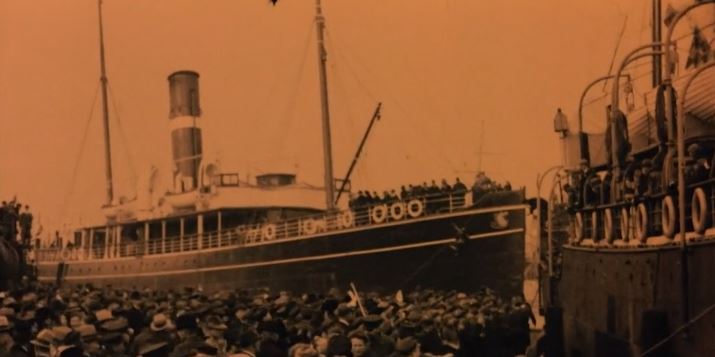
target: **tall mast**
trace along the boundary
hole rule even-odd
[[[661,0],[652,0],[652,42],[657,43],[661,42],[662,33],[661,28]],[[659,54],[654,54],[652,58],[652,87],[657,87],[660,83],[662,79],[662,73],[661,66],[662,68],[661,55]],[[660,50],[660,46],[654,46],[653,50],[656,51]]]
[[[326,60],[327,54],[324,45],[324,34],[325,20],[322,13],[320,0],[316,0],[316,26],[318,46],[321,103],[322,119],[324,166],[324,181],[326,193],[326,207],[328,211],[335,211],[334,190],[334,184],[332,158],[331,136],[329,110],[327,81],[326,68]]]
[[[100,58],[101,78],[100,76],[102,94],[103,114],[103,120],[105,155],[106,192],[106,205],[108,206],[112,204],[113,200],[113,185],[112,174],[111,151],[109,124],[109,117],[107,99],[107,82],[104,45],[103,34],[102,9],[102,0],[98,0],[99,25],[100,45]]]

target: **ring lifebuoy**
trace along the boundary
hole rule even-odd
[[[317,226],[315,220],[311,218],[310,218],[303,220],[302,225],[304,234],[306,234],[311,235],[316,233],[317,231]]]
[[[576,242],[579,243],[583,240],[584,236],[584,232],[583,231],[584,227],[583,222],[583,216],[581,212],[576,212],[575,216],[574,227],[575,232]]]
[[[414,199],[416,200],[411,200],[407,205],[407,211],[408,215],[412,218],[414,218],[418,217],[422,215],[424,209],[423,204],[421,201]]]
[[[608,208],[604,210],[604,237],[605,239],[609,244],[613,242],[614,238],[613,225],[613,210]]]
[[[645,243],[647,239],[648,235],[648,212],[645,204],[640,202],[636,208],[635,217],[635,236],[640,242]]]
[[[630,237],[630,231],[631,225],[629,212],[630,208],[623,207],[620,211],[620,220],[619,224],[620,228],[620,239],[624,241],[628,241]]]
[[[61,257],[63,261],[66,261],[71,260],[71,253],[68,248],[63,248],[61,252]]]
[[[673,200],[671,196],[664,196],[662,203],[662,225],[663,235],[668,238],[672,238],[675,236],[676,226],[676,215],[675,208]]]
[[[591,214],[591,237],[594,242],[597,241],[598,237],[598,215],[596,210],[593,210]]]
[[[348,210],[341,213],[340,217],[340,221],[339,221],[342,228],[349,228],[353,226],[354,224],[354,215],[352,211]]]
[[[404,217],[405,213],[405,208],[404,203],[400,202],[399,202],[392,204],[390,208],[390,213],[391,219],[396,221],[400,220]]]
[[[380,223],[384,222],[387,217],[387,206],[383,204],[379,205],[372,208],[372,212],[371,217],[373,221],[373,223]]]
[[[264,226],[262,230],[263,238],[266,240],[271,240],[275,239],[276,235],[276,225],[274,224],[269,224]]]
[[[702,188],[697,187],[693,193],[691,204],[692,210],[691,214],[692,218],[691,218],[693,226],[695,232],[699,234],[703,234],[706,230],[708,214],[708,207],[705,193]]]

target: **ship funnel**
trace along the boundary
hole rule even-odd
[[[172,147],[172,157],[174,165],[174,191],[178,193],[192,191],[197,188],[202,155],[202,149],[201,130],[198,123],[201,113],[199,102],[198,73],[191,71],[180,71],[172,73],[168,78],[169,84],[170,109],[169,113]]]

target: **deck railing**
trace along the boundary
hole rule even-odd
[[[247,224],[221,230],[163,238],[153,236],[146,242],[141,237],[138,241],[123,242],[117,245],[85,247],[46,248],[36,250],[37,262],[58,261],[77,261],[119,258],[137,256],[165,254],[238,246],[243,246],[287,239],[299,239],[329,232],[334,232],[367,226],[376,226],[458,211],[472,207],[473,196],[469,191],[462,194],[448,194],[430,195],[403,201],[399,200],[392,202],[359,207],[330,214],[323,213],[271,223]]]

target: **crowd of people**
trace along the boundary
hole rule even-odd
[[[26,245],[30,244],[32,237],[32,232],[31,234],[33,217],[30,211],[30,207],[26,204],[23,210],[23,205],[14,198],[11,202],[3,201],[0,207],[0,237],[10,242],[17,242],[19,237],[19,242]]]
[[[399,192],[394,189],[385,191],[381,194],[375,191],[359,191],[350,197],[349,207],[355,211],[363,207],[368,207],[385,204],[390,205],[397,202],[408,202],[414,199],[423,200],[428,204],[427,211],[431,213],[436,212],[443,208],[452,208],[465,206],[465,197],[469,190],[466,185],[456,178],[454,184],[450,185],[446,179],[442,179],[439,185],[433,179],[430,184],[426,182],[415,185],[402,185]],[[476,175],[474,183],[471,188],[472,194],[472,202],[477,203],[487,193],[512,190],[511,184],[507,182],[503,185],[492,180],[481,171]]]
[[[375,293],[361,294],[353,290],[343,293],[336,289],[324,294],[293,294],[284,291],[273,293],[267,289],[221,291],[205,294],[201,289],[165,290],[128,290],[105,287],[82,286],[58,289],[52,286],[26,282],[21,289],[0,293],[0,356],[226,356],[305,357],[470,356],[513,356],[523,353],[529,344],[529,320],[534,318],[529,305],[519,296],[505,302],[487,288],[471,294],[428,290],[382,295]]]

